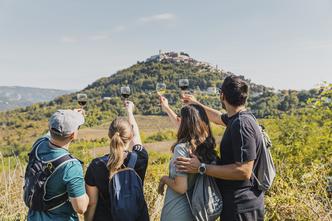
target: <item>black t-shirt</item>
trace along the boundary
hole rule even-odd
[[[110,212],[110,201],[108,189],[109,177],[109,172],[105,164],[100,157],[93,160],[88,167],[85,177],[85,181],[87,185],[92,186],[96,186],[99,192],[97,205],[94,217],[94,221],[112,220]],[[144,179],[148,163],[148,153],[142,145],[134,145],[133,149],[137,154],[137,161],[135,165],[135,170],[144,183]],[[127,166],[131,155],[131,153],[128,153],[127,157],[124,162],[124,165]]]
[[[227,126],[220,144],[220,149],[221,157],[218,165],[224,165],[236,163],[236,162],[243,163],[257,159],[257,151],[263,144],[263,142],[259,126],[251,112],[247,111],[242,111],[230,117],[228,117],[226,113],[221,116],[222,120]],[[217,181],[224,200],[224,209],[229,210],[233,210],[237,212],[245,212],[259,208],[263,203],[263,194],[255,187],[253,178],[241,181],[235,180],[225,180],[221,179]]]

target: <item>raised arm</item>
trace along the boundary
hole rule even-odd
[[[224,122],[221,119],[221,115],[223,114],[219,111],[209,107],[205,105],[204,105],[198,101],[196,99],[193,95],[188,95],[188,94],[183,96],[183,100],[187,103],[185,104],[196,104],[202,106],[206,112],[208,117],[210,121],[216,124],[226,126]]]
[[[135,106],[134,106],[133,102],[129,101],[125,101],[125,105],[127,112],[128,116],[128,120],[131,125],[132,125],[133,131],[133,135],[134,135],[132,140],[130,144],[131,147],[137,144],[141,144],[142,146],[142,143],[140,135],[138,126],[135,118],[133,113],[134,109]]]
[[[177,128],[179,127],[181,122],[181,118],[169,107],[168,101],[165,97],[161,96],[159,96],[160,101],[160,105],[161,105],[163,111],[166,112],[174,126]]]

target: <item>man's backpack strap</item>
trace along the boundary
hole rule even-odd
[[[59,167],[68,161],[78,160],[72,156],[73,155],[67,154],[62,156],[61,157],[50,162],[48,163],[51,163],[53,171],[51,172],[53,172]]]
[[[75,158],[71,155],[70,154],[66,154],[56,159],[49,162],[48,162],[47,166],[51,173],[53,173],[59,168],[66,163],[70,161],[74,161],[77,160],[80,162],[79,160]],[[46,206],[47,206],[49,211],[57,208],[65,203],[68,199],[68,194],[69,193],[65,192],[64,193],[50,199],[46,199],[44,198]]]
[[[132,151],[130,155],[130,158],[128,164],[128,168],[132,168],[133,169],[135,168],[136,160],[137,162],[137,157],[138,157],[136,152],[134,151]]]
[[[30,160],[31,158],[35,158],[39,159],[37,155],[37,151],[40,144],[41,144],[48,139],[45,137],[43,137],[39,139],[32,145],[32,149],[30,153],[28,153],[29,159]]]
[[[26,169],[25,176],[24,195],[24,199],[25,203],[30,209],[38,211],[47,211],[55,209],[65,204],[68,200],[68,194],[66,191],[50,198],[46,198],[46,191],[47,183],[54,173],[61,167],[65,164],[69,162],[78,160],[69,154],[68,152],[54,159],[45,161],[38,156],[38,149],[44,142],[48,142],[49,140],[46,136],[37,140],[33,145],[32,150],[29,154],[29,163]]]
[[[49,138],[43,137],[41,138],[34,143],[33,145],[33,149],[37,149],[35,148],[40,145],[43,141],[47,140]]]

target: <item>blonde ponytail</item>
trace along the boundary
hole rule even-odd
[[[107,164],[107,166],[109,170],[109,178],[111,178],[116,171],[120,169],[123,164],[124,160],[124,153],[126,146],[131,140],[133,136],[130,123],[127,120],[118,118],[111,123],[109,130],[110,143],[110,147],[109,160]]]
[[[110,146],[109,160],[107,164],[107,166],[109,170],[109,175],[110,179],[112,175],[113,174],[119,169],[120,169],[123,163],[124,159],[124,153],[125,145],[121,138],[119,133],[117,131],[111,139]]]

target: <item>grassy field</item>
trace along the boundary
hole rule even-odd
[[[168,167],[167,163],[170,157],[170,147],[175,141],[175,130],[166,116],[135,116],[140,127],[140,132],[146,148],[149,152],[150,158],[146,181],[145,190],[152,220],[158,220],[159,218],[163,200],[163,197],[158,195],[156,191],[159,179],[159,174],[164,174]],[[26,217],[27,210],[22,200],[22,194],[23,179],[26,162],[18,157],[3,157],[0,151],[0,220],[24,220]],[[109,151],[108,142],[108,123],[96,127],[92,128],[84,128],[79,131],[79,139],[72,146],[71,151],[76,156],[85,162],[85,169],[90,161],[94,158],[105,154]],[[42,134],[27,130],[27,134],[31,137],[31,142],[36,139]],[[7,131],[8,134],[15,133],[12,131]],[[46,123],[42,125],[46,128]],[[44,131],[42,128],[38,131]],[[149,140],[149,143],[144,142]]]
[[[160,131],[170,130],[174,130],[173,126],[166,116],[148,116],[136,115],[135,117],[140,128],[141,136],[142,134],[143,139],[146,137],[156,133]],[[97,127],[91,128],[84,128],[79,131],[79,139],[90,140],[100,139],[103,138],[107,138],[108,130],[108,129],[110,122],[109,123],[103,124]]]
[[[266,212],[266,220],[320,220],[325,221],[332,220],[332,204],[327,192],[326,176],[331,175],[332,159],[330,130],[329,132],[323,124],[315,124],[301,120],[296,117],[289,117],[285,119],[267,119],[259,121],[266,126],[274,145],[272,151],[278,173],[277,177],[271,190],[265,196]],[[175,140],[175,131],[166,117],[146,116],[137,116],[138,123],[141,129],[142,138],[150,157],[144,189],[151,220],[159,220],[164,198],[156,193],[160,176],[168,174],[168,163],[171,156],[169,149]],[[0,154],[0,220],[25,220],[27,210],[22,200],[22,189],[25,164],[24,159],[16,157],[4,157]],[[107,133],[108,123],[94,128],[84,128],[80,130],[80,139],[71,145],[71,152],[85,162],[85,169],[90,161],[95,157],[100,156],[108,152],[108,142]],[[211,125],[218,144],[223,132],[223,128]],[[31,137],[34,141],[37,135]]]

